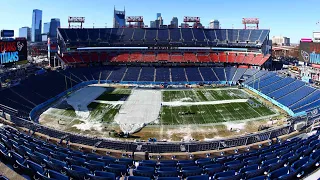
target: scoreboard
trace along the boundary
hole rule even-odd
[[[12,64],[16,62],[21,61],[27,60],[27,42],[25,38],[16,38],[18,39],[10,40],[0,40],[0,64],[6,65],[7,64]]]

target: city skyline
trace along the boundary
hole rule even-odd
[[[61,18],[61,27],[68,27],[67,20],[68,16],[81,16],[86,17],[85,28],[91,28],[94,22],[96,28],[103,27],[112,27],[113,21],[113,10],[115,6],[117,10],[123,10],[126,6],[126,16],[144,16],[144,24],[149,24],[149,22],[155,19],[156,13],[160,12],[164,20],[164,24],[169,24],[172,17],[177,17],[181,23],[184,16],[199,16],[203,25],[208,27],[210,20],[217,19],[221,22],[221,28],[229,28],[242,29],[241,19],[244,17],[255,17],[260,18],[260,29],[271,29],[270,37],[280,35],[290,37],[293,43],[297,43],[301,38],[312,37],[312,32],[320,30],[320,26],[315,24],[320,20],[312,15],[319,11],[320,7],[314,6],[309,6],[309,4],[318,2],[314,0],[306,0],[302,2],[297,0],[286,0],[280,1],[272,0],[267,3],[271,6],[266,7],[260,2],[249,0],[244,3],[236,1],[221,2],[213,0],[195,0],[191,2],[173,2],[166,0],[159,2],[152,2],[144,0],[138,2],[144,6],[138,6],[136,2],[132,2],[127,0],[120,0],[116,1],[112,0],[106,2],[102,0],[95,0],[94,3],[82,0],[75,4],[70,0],[56,0],[54,5],[51,3],[43,1],[35,5],[35,1],[22,2],[18,0],[13,0],[3,5],[3,9],[17,9],[14,15],[7,17],[5,11],[0,12],[0,15],[7,18],[1,20],[1,25],[0,29],[11,29],[15,30],[15,36],[18,36],[19,28],[26,26],[31,27],[31,14],[33,9],[39,9],[43,11],[43,15],[42,22],[50,22],[51,18]],[[22,17],[26,18],[23,20],[18,20]],[[170,4],[169,9],[165,4]],[[198,10],[195,11],[195,5]],[[228,11],[224,10],[228,7]]]

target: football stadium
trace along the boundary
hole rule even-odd
[[[170,27],[149,28],[143,27],[87,28],[57,28],[57,52],[53,54],[52,68],[26,77],[18,83],[9,87],[3,87],[0,92],[0,168],[7,169],[4,179],[76,179],[105,180],[117,179],[140,180],[154,179],[158,180],[257,179],[313,179],[318,172],[320,160],[319,117],[320,103],[320,90],[306,82],[280,72],[272,71],[268,68],[272,62],[269,29],[211,29],[198,26],[199,18],[185,17],[186,22],[195,22],[196,26],[186,28]],[[13,40],[3,40],[3,48],[8,43],[20,45],[23,41],[25,46],[13,48],[12,51],[19,49],[17,62],[25,58],[27,43],[18,38]],[[4,63],[11,62],[10,57],[3,55]]]

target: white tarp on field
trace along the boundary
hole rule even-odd
[[[86,87],[79,90],[74,93],[67,99],[67,103],[72,106],[75,110],[77,116],[83,118],[81,119],[86,119],[89,117],[90,113],[87,107],[90,103],[100,96],[106,89],[102,87]]]
[[[131,94],[125,103],[121,107],[119,113],[115,116],[115,120],[120,126],[121,130],[125,133],[133,133],[138,131],[147,124],[151,122],[156,121],[159,115],[161,108],[161,103],[162,99],[161,95],[161,91],[149,90],[135,89],[137,90],[133,90]]]

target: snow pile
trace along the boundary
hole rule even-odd
[[[83,131],[90,130],[102,131],[103,128],[101,123],[92,121],[82,121],[83,123],[73,125],[72,127],[76,127],[78,129]]]
[[[233,130],[240,129],[245,129],[245,127],[246,123],[235,123],[225,122],[227,123],[223,123],[227,128],[229,131],[232,127]]]
[[[75,110],[76,115],[82,119],[86,119],[89,117],[90,113],[87,107],[90,103],[100,96],[105,90],[105,88],[99,87],[86,87],[79,90],[74,93],[67,99],[67,103],[72,106]]]

